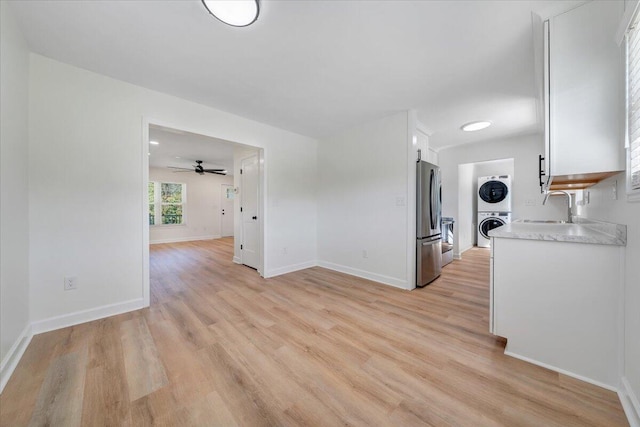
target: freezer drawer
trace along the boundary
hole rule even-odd
[[[417,240],[417,281],[416,286],[420,287],[426,285],[436,279],[441,274],[442,256],[442,244],[440,236],[436,236]]]

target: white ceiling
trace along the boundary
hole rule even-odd
[[[227,169],[227,175],[233,175],[233,158],[234,148],[242,145],[219,139],[191,133],[152,125],[149,130],[149,140],[158,142],[158,145],[149,145],[149,167],[165,168],[169,166],[193,169],[196,160],[202,160],[204,169]]]
[[[228,27],[209,15],[199,0],[168,1],[26,0],[12,3],[32,51],[86,69],[315,138],[327,136],[363,122],[402,110],[417,109],[419,120],[430,129],[435,148],[536,131],[537,127],[531,23],[531,11],[540,12],[576,1],[535,0],[531,1],[320,1],[262,1],[259,21],[246,28]],[[485,119],[495,123],[490,129],[466,134],[458,129],[465,122]]]

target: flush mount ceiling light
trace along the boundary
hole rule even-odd
[[[491,126],[491,122],[485,121],[478,121],[474,122],[471,122],[464,125],[460,128],[464,131],[469,132],[481,130]]]
[[[257,20],[259,13],[259,7],[258,0],[201,0],[203,4],[210,14],[219,20],[231,26],[240,27],[248,26]]]
[[[157,141],[152,141],[154,140],[150,141],[149,140],[149,144],[154,145],[159,145],[159,142]]]

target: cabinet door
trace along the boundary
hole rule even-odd
[[[616,43],[615,35],[622,13],[622,2],[593,1],[551,19],[549,26],[550,139],[549,166],[547,173],[553,176],[624,170],[623,148],[623,128],[624,124],[623,49]]]
[[[544,166],[540,173],[541,185],[547,185],[551,174],[550,135],[550,103],[549,94],[550,90],[549,73],[549,21],[545,21],[543,24],[543,56],[544,60],[543,77],[543,103],[545,148],[544,157]],[[543,180],[542,171],[544,171],[544,178]]]

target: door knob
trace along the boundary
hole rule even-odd
[[[252,218],[253,220],[257,220],[257,216],[253,216]]]

